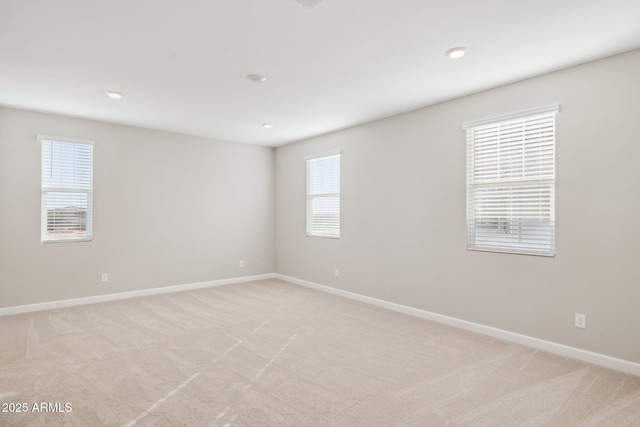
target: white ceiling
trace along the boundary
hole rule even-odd
[[[0,0],[0,105],[37,110],[240,142],[277,146],[414,109],[467,94],[640,47],[640,0],[324,0],[311,9],[299,2],[312,4],[318,1],[298,0]],[[454,62],[443,53],[453,46],[467,46],[467,56]],[[245,76],[252,73],[264,74],[269,80],[262,84],[249,81]],[[125,98],[113,101],[104,94],[107,89],[122,92]],[[262,128],[264,122],[274,123],[273,129]]]

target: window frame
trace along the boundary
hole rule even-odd
[[[556,173],[556,117],[561,108],[558,104],[497,117],[465,123],[462,127],[466,132],[466,182],[467,250],[476,251],[554,257],[556,250],[555,195]],[[477,168],[476,159],[480,137],[474,133],[493,127],[498,129],[494,164],[488,164],[485,159],[482,167],[490,171],[492,165],[498,179],[483,179]],[[522,125],[521,152],[514,158],[512,148],[501,147],[501,132],[508,127]],[[496,231],[492,234],[489,227],[478,226],[480,222],[488,223],[482,208],[495,214]],[[548,128],[537,127],[538,137],[537,145],[527,141],[535,135],[534,130],[527,131],[527,126],[536,127],[530,124],[540,120]],[[505,168],[500,157],[505,152],[511,164],[520,164],[512,174],[509,166]],[[538,160],[531,160],[531,147],[537,148]],[[510,135],[504,143],[511,145],[519,141]],[[536,208],[538,213],[537,223],[530,217]],[[507,169],[506,178],[500,178],[503,169]],[[510,217],[501,217],[506,211]],[[492,155],[485,151],[485,157]],[[537,171],[538,177],[532,171]]]
[[[341,160],[341,150],[334,150],[305,157],[306,171],[306,237],[316,237],[334,239],[340,239],[341,235]],[[313,162],[324,159],[329,159],[333,157],[337,158],[337,177],[331,178],[337,180],[337,192],[311,194],[312,183],[312,172]],[[319,222],[314,221],[313,202],[318,199],[325,198],[337,198],[337,219],[336,224],[324,227],[324,231],[313,225]]]
[[[93,178],[94,154],[94,141],[73,138],[52,136],[48,135],[37,135],[41,151],[41,243],[45,244],[54,243],[89,242],[93,241],[93,195],[94,191]],[[88,165],[89,173],[89,188],[50,186],[46,185],[45,178],[46,147],[48,142],[67,144],[85,145],[90,147],[90,153]],[[47,195],[51,193],[85,194],[87,206],[85,216],[85,231],[83,235],[77,236],[62,237],[58,236],[54,237],[48,237],[48,222],[49,218],[47,200]]]

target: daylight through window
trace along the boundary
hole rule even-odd
[[[42,136],[38,136],[42,146],[42,222],[41,239],[44,242],[90,241],[92,236],[92,179],[93,143],[89,141],[82,141]]]
[[[340,238],[340,151],[307,158],[307,215],[306,228],[307,236]]]
[[[467,217],[468,249],[501,252],[553,256],[555,252],[555,116],[560,107],[553,106],[520,115],[463,125],[467,133]]]

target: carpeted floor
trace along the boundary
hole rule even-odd
[[[640,378],[615,372],[495,339],[274,280],[265,281],[11,316],[0,317],[0,426],[368,426],[640,426]]]

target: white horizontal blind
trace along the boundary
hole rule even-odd
[[[92,236],[92,179],[93,143],[88,141],[81,142],[55,139],[39,136],[42,146],[42,223],[41,238],[42,242],[88,241]]]
[[[308,236],[335,238],[340,238],[340,161],[341,153],[333,153],[307,158],[307,207],[306,230]]]
[[[467,128],[467,211],[468,249],[551,256],[555,255],[555,117],[556,107],[550,111],[529,116],[483,124]]]

